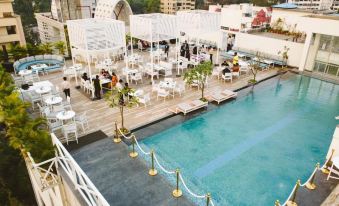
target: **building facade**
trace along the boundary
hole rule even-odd
[[[160,7],[161,12],[167,14],[174,14],[178,11],[187,10],[194,10],[195,8],[195,0],[161,0]]]
[[[67,32],[66,21],[68,20],[86,18],[90,18],[94,17],[95,8],[96,4],[96,0],[82,0],[78,1],[74,0],[52,0],[51,5],[51,12],[43,13],[34,13],[37,20],[38,28],[40,39],[42,43],[51,43],[59,41],[64,41],[67,45]],[[66,55],[68,55],[68,51],[66,51]]]
[[[300,33],[301,35],[298,40],[293,40],[290,34],[285,34],[261,30],[256,31],[254,27],[249,23],[253,17],[251,14],[258,9],[250,6],[240,8],[238,4],[238,6],[222,8],[221,21],[221,29],[224,36],[235,35],[235,48],[233,49],[245,52],[254,53],[259,52],[267,58],[276,59],[280,58],[278,54],[285,46],[289,48],[288,56],[289,56],[287,64],[293,67],[299,68],[300,71],[306,71],[318,73],[339,79],[339,16],[332,16],[325,13],[316,14],[309,10],[293,9],[273,9],[271,16],[271,27],[272,29],[278,20],[282,23],[281,30],[290,33]],[[247,29],[243,29],[244,24]],[[230,16],[234,17],[230,20]]]
[[[288,3],[292,3],[296,5],[299,9],[314,10],[331,10],[329,9],[335,10],[339,9],[339,1],[337,0],[305,0],[307,1],[299,0],[289,0]]]
[[[2,50],[4,47],[8,48],[10,44],[19,44],[23,47],[26,43],[22,25],[20,16],[15,14],[13,10],[12,4],[13,0],[0,0],[0,46]]]

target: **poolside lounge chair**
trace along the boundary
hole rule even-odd
[[[193,100],[195,101],[181,103],[176,106],[175,111],[172,111],[177,114],[181,112],[185,115],[188,113],[196,110],[207,106],[208,104],[208,102],[204,102],[200,100]]]
[[[224,90],[224,91],[212,93],[209,97],[206,98],[209,99],[211,101],[215,101],[219,104],[224,101],[231,98],[235,98],[237,97],[237,93],[227,89]]]

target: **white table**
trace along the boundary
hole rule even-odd
[[[39,86],[41,87],[37,87],[35,90],[36,93],[41,94],[49,93],[51,91],[51,87],[47,86]]]
[[[17,73],[21,76],[24,76],[32,74],[32,70],[28,70],[27,69],[19,71],[19,73]]]
[[[75,112],[73,111],[62,111],[58,113],[57,112],[56,118],[62,121],[68,120],[72,119],[75,115]]]
[[[42,72],[45,68],[49,67],[45,64],[35,64],[37,65],[33,65],[31,66],[32,70],[41,71],[42,69]]]
[[[137,71],[139,70],[135,69],[123,68],[122,71],[123,71],[123,75],[127,76],[126,77],[126,80],[129,84],[129,75],[139,72]]]
[[[62,102],[62,98],[60,97],[47,97],[49,98],[45,99],[45,103],[48,105],[53,105],[58,104]]]
[[[159,86],[160,88],[169,89],[174,89],[176,84],[176,82],[168,81],[160,81]]]

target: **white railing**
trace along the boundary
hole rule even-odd
[[[53,144],[56,148],[56,157],[58,161],[58,166],[61,166],[72,182],[77,190],[81,195],[88,206],[109,206],[109,204],[84,172],[73,158],[59,140],[54,133],[51,133],[51,136]]]

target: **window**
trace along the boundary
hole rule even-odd
[[[6,26],[7,33],[8,35],[15,34],[16,34],[16,26]]]
[[[321,35],[320,40],[319,46],[319,50],[328,51],[330,50],[331,36],[327,35]]]
[[[13,13],[11,12],[3,12],[3,16],[4,18],[13,17]]]

